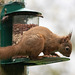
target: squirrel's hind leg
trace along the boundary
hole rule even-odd
[[[44,58],[43,57],[38,55],[42,52],[43,52],[45,39],[44,38],[42,35],[38,34],[34,35],[37,37],[33,37],[33,41],[31,40],[29,40],[33,42],[31,43],[35,45],[31,45],[30,53],[29,57],[31,58],[29,59],[36,60]]]

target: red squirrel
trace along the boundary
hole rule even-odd
[[[47,55],[50,56],[50,54],[55,55],[56,55],[55,52],[57,52],[57,51],[64,55],[64,56],[69,57],[72,51],[72,44],[70,40],[71,38],[72,33],[71,33],[66,36],[59,36],[51,32],[48,28],[40,26],[35,26],[37,27],[34,27],[25,32],[21,40],[18,44],[10,46],[4,47],[0,47],[0,59],[7,59],[17,55],[24,55],[29,56],[30,59],[38,59],[42,58],[38,55],[42,52],[45,54],[43,55]]]

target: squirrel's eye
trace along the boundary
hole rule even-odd
[[[69,49],[68,45],[65,49],[67,52]]]

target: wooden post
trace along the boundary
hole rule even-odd
[[[27,67],[20,63],[15,64],[5,65],[1,65],[0,70],[0,75],[27,75]]]

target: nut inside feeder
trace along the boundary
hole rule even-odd
[[[38,17],[39,13],[38,12],[28,11],[24,11],[24,10],[20,12],[15,12],[11,14],[17,13],[16,14],[15,16],[14,14],[13,21],[12,34],[12,45],[14,45],[18,43],[18,41],[19,43],[24,33],[25,32],[31,28],[39,25],[39,15]]]
[[[12,34],[13,32],[12,39],[12,43],[13,45],[18,43],[21,39],[24,33],[25,32],[31,28],[37,26],[38,26],[38,22],[39,18],[37,17],[30,16],[26,15],[16,15],[18,16],[14,16],[13,24],[13,28],[12,32],[13,30]]]

